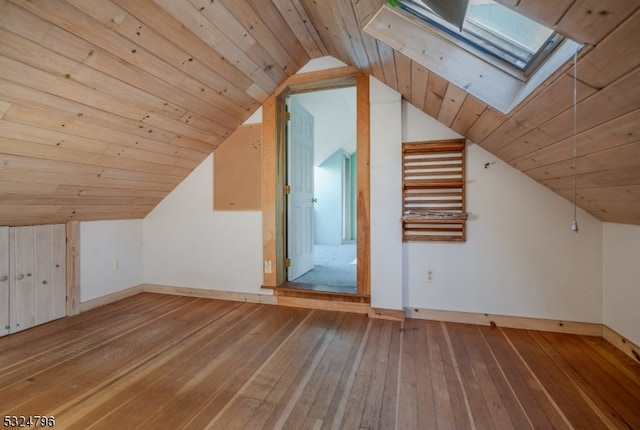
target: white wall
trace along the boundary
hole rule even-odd
[[[572,204],[472,143],[467,149],[467,239],[466,243],[409,243],[404,245],[405,306],[409,307],[534,317],[598,323],[602,322],[602,223],[582,210],[578,210],[579,234],[570,231],[573,214]],[[410,106],[405,106],[403,137],[406,141],[439,139],[449,137],[441,124]],[[428,268],[434,269],[434,283],[425,283],[425,275]],[[485,163],[494,163],[485,168]]]
[[[229,212],[225,211],[213,211],[213,154],[206,159],[144,219],[143,229],[144,249],[144,283],[248,293],[270,294],[260,289],[262,278],[262,219],[260,211]]]
[[[143,253],[142,220],[122,220],[118,221],[97,221],[80,223],[80,301],[84,302],[129,288],[141,284],[143,280]]]
[[[402,179],[401,158],[402,103],[400,94],[372,77],[370,81],[370,110],[371,129],[370,144],[370,194],[371,280],[371,307],[400,310],[404,308],[402,285],[402,235],[401,228],[402,200],[401,183]]]
[[[603,321],[605,325],[626,337],[637,345],[640,345],[640,314],[638,307],[640,300],[640,226],[608,223],[603,223],[603,264],[604,270],[603,291]]]
[[[336,152],[324,162],[320,166],[314,167],[314,196],[317,200],[313,207],[314,213],[314,244],[329,244],[338,245],[342,244],[343,228],[343,174],[344,152],[341,150]]]

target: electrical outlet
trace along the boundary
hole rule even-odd
[[[264,273],[266,274],[270,274],[272,273],[272,269],[271,260],[268,260],[268,259],[264,261]]]
[[[428,268],[426,272],[425,279],[426,283],[430,283],[434,282],[434,269],[432,268]]]
[[[120,266],[119,260],[115,259],[113,263],[113,269],[114,271],[118,271]]]

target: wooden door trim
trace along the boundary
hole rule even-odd
[[[80,234],[79,221],[69,221],[66,225],[66,316],[72,316],[80,313],[80,257],[79,252],[80,242],[79,238]]]
[[[284,265],[285,251],[285,202],[284,185],[286,169],[284,119],[286,97],[292,94],[317,90],[356,86],[357,92],[357,213],[357,246],[358,250],[357,279],[358,294],[370,295],[370,231],[369,227],[370,213],[369,198],[370,194],[369,149],[370,128],[369,85],[369,77],[353,68],[341,68],[295,75],[277,89],[275,93],[263,104],[262,148],[262,172],[261,191],[263,222],[263,287],[274,288],[284,283],[286,278]]]

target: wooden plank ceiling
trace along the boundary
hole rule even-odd
[[[382,5],[382,0],[243,0],[0,0],[0,225],[20,225],[85,220],[142,218],[265,101],[275,88],[310,59],[329,54],[364,71],[402,93],[410,103],[568,199],[573,199],[572,120],[573,82],[569,63],[509,115],[501,114],[429,70],[364,33],[361,28]],[[578,62],[579,85],[577,182],[579,205],[603,221],[640,224],[640,0],[502,0],[504,3],[586,45]]]

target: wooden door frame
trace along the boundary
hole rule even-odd
[[[70,221],[66,223],[66,316],[72,316],[80,313],[80,257],[79,253],[80,241],[80,230],[79,221]]]
[[[286,246],[285,233],[286,229],[285,208],[286,195],[284,190],[286,171],[286,134],[284,129],[285,99],[291,94],[352,86],[356,85],[357,101],[356,126],[357,142],[356,146],[357,160],[356,164],[357,174],[357,292],[363,295],[370,295],[370,173],[369,169],[370,151],[370,115],[369,76],[351,67],[345,67],[334,69],[300,74],[292,76],[275,91],[263,104],[263,117],[261,147],[262,153],[262,161],[261,195],[263,222],[263,287],[274,288],[283,284],[286,280],[284,263]]]

